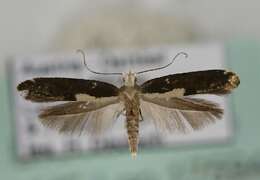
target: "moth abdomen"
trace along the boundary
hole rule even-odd
[[[127,112],[126,117],[126,125],[128,137],[128,140],[130,151],[134,159],[137,153],[139,140],[139,113],[128,114]]]
[[[139,95],[137,90],[135,88],[131,87],[123,87],[125,88],[121,88],[121,91],[120,96],[121,100],[124,104],[126,113],[126,126],[128,138],[129,149],[131,153],[133,158],[135,158],[138,150],[139,137],[139,133],[140,109]]]

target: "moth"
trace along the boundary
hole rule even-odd
[[[82,53],[85,66],[92,73],[104,75],[122,75],[123,85],[119,88],[109,83],[93,80],[62,78],[55,77],[51,78],[41,77],[24,81],[17,86],[18,91],[22,91],[25,99],[34,102],[55,102],[60,101],[64,103],[52,106],[42,110],[38,116],[42,124],[55,129],[62,133],[80,133],[85,132],[92,135],[98,135],[111,127],[119,115],[123,114],[127,117],[125,122],[127,131],[129,148],[133,158],[137,155],[139,139],[139,125],[141,121],[149,120],[159,129],[165,132],[177,132],[186,133],[189,129],[198,130],[221,118],[223,114],[223,110],[218,104],[208,100],[194,97],[194,95],[203,94],[223,95],[228,94],[239,85],[240,81],[238,76],[234,73],[229,71],[219,69],[173,74],[149,80],[140,85],[137,82],[137,76],[147,72],[159,70],[170,66],[179,55],[183,55],[187,58],[187,54],[183,52],[178,53],[169,64],[162,67],[137,72],[119,73],[105,73],[94,71],[87,66],[84,51],[78,50]]]

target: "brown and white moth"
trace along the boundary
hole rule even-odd
[[[78,51],[83,54],[84,62],[86,67],[89,71],[97,74],[114,75],[123,75],[123,85],[119,88],[109,83],[93,80],[76,79],[66,78],[35,78],[31,80],[27,80],[19,84],[17,90],[23,92],[25,99],[35,102],[45,102],[68,101],[62,104],[53,106],[43,110],[39,115],[41,122],[48,127],[56,129],[63,133],[80,133],[85,132],[89,134],[96,135],[101,133],[112,125],[120,114],[125,114],[126,118],[126,126],[128,137],[128,142],[131,154],[134,158],[137,152],[139,139],[139,123],[143,120],[150,120],[159,129],[166,132],[180,132],[185,133],[189,129],[198,130],[222,117],[223,111],[218,104],[207,100],[193,97],[193,95],[202,94],[208,94],[221,95],[229,93],[240,84],[239,76],[232,72],[224,70],[209,70],[175,74],[165,76],[149,80],[139,86],[137,83],[137,75],[147,72],[165,68],[172,64],[179,55],[183,55],[187,56],[187,54],[182,52],[177,54],[170,63],[162,67],[146,70],[135,73],[130,71],[127,73],[102,73],[91,70],[85,63],[85,55],[82,51]]]

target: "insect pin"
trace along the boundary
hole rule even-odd
[[[150,121],[159,129],[165,132],[177,132],[186,133],[189,129],[198,130],[215,121],[222,118],[223,110],[217,103],[204,99],[192,97],[198,94],[208,94],[219,95],[228,94],[239,85],[240,81],[238,76],[232,72],[220,69],[190,72],[177,74],[173,74],[149,80],[140,85],[137,82],[137,76],[141,74],[166,68],[172,64],[181,54],[187,58],[187,54],[183,52],[178,53],[169,64],[161,67],[140,71],[135,73],[130,71],[127,73],[108,73],[98,72],[90,69],[86,63],[84,51],[78,49],[78,52],[82,54],[85,66],[91,73],[102,75],[119,75],[123,77],[123,85],[119,88],[109,83],[95,80],[64,78],[55,77],[51,78],[43,77],[36,78],[22,82],[17,87],[18,91],[22,91],[25,99],[34,102],[50,102],[63,101],[62,104],[49,107],[41,111],[39,118],[42,124],[57,130],[62,133],[80,133],[85,132],[96,136],[112,126],[120,114],[124,113],[126,117],[126,127],[129,147],[132,157],[136,157],[138,149],[139,137],[139,127],[140,121],[145,120]]]

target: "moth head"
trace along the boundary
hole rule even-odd
[[[127,72],[129,73],[123,73],[123,81],[125,86],[130,87],[134,87],[136,83],[136,73],[135,73],[131,71]]]

